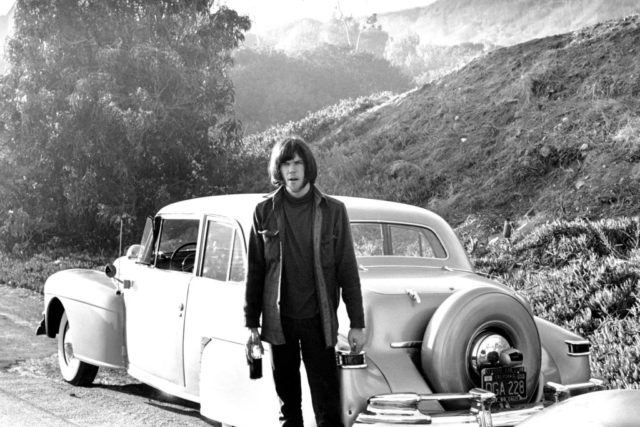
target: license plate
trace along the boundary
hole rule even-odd
[[[493,368],[486,368],[481,371],[481,388],[494,393],[498,402],[518,402],[526,399],[526,373],[524,367],[497,367]]]

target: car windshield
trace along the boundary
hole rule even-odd
[[[355,251],[357,256],[396,256],[420,258],[446,258],[447,254],[440,240],[432,230],[420,226],[390,223],[364,222],[360,223],[356,222],[351,224],[352,233]]]

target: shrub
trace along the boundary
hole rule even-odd
[[[593,375],[603,378],[610,388],[640,388],[638,365],[640,358],[640,321],[638,314],[640,307],[640,251],[639,247],[640,223],[638,218],[616,218],[596,221],[580,219],[569,221],[554,221],[538,227],[526,235],[515,235],[512,241],[503,240],[496,244],[487,246],[485,252],[472,258],[477,269],[483,272],[496,275],[505,283],[524,295],[529,300],[536,315],[584,336],[592,343],[591,367]]]
[[[73,253],[69,253],[62,255],[63,250],[51,250],[28,257],[19,257],[0,252],[0,284],[29,289],[43,294],[44,283],[49,276],[58,271],[74,268],[80,268],[97,269],[101,268],[109,261],[109,257],[104,254]]]

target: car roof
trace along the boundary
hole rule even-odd
[[[345,204],[351,222],[383,222],[418,225],[431,228],[439,237],[447,249],[448,258],[437,261],[462,268],[471,268],[466,253],[454,231],[444,219],[429,210],[407,204],[366,198],[339,196],[331,196]],[[266,194],[254,194],[242,194],[211,196],[186,200],[167,205],[158,212],[159,215],[173,214],[202,216],[207,215],[218,215],[233,219],[239,223],[246,238],[251,228],[255,206],[267,196]]]
[[[440,229],[443,226],[449,228],[440,216],[428,210],[407,204],[366,198],[341,196],[331,196],[343,202],[347,208],[349,216],[351,222],[380,221],[424,225]],[[250,194],[241,194],[210,196],[185,200],[170,204],[161,209],[157,214],[189,214],[204,215],[209,214],[226,216],[237,220],[244,226],[250,227],[255,206],[268,195],[252,193]]]

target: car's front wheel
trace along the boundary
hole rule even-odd
[[[62,314],[58,334],[58,360],[61,373],[65,381],[77,386],[86,386],[91,384],[97,375],[98,370],[98,366],[92,365],[82,361],[74,357],[73,344],[73,331],[68,320],[66,312]]]

